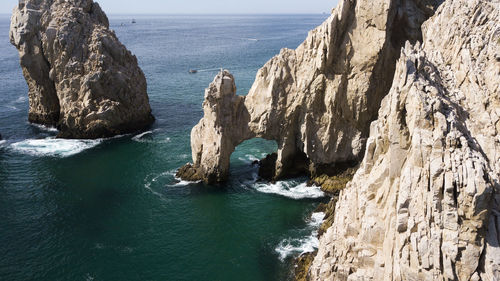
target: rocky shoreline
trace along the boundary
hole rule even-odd
[[[177,178],[214,184],[229,180],[230,156],[239,144],[254,137],[275,141],[278,147],[276,152],[259,161],[259,176],[271,182],[306,174],[310,185],[318,185],[333,199],[317,208],[326,214],[319,231],[319,247],[317,252],[298,257],[295,273],[296,280],[500,280],[500,1],[493,0],[341,0],[328,19],[309,33],[305,41],[295,50],[284,49],[258,71],[254,84],[246,96],[237,95],[236,81],[228,70],[222,70],[205,91],[203,117],[191,132],[192,162],[177,170]],[[19,51],[21,67],[29,88],[29,122],[58,127],[60,138],[101,138],[143,130],[154,122],[148,97],[146,79],[135,57],[117,38],[100,6],[91,0],[21,0],[11,18],[10,41]]]
[[[274,181],[299,173],[309,174],[312,183],[322,185],[326,192],[338,196],[325,209],[328,215],[321,229],[320,245],[317,254],[300,257],[295,277],[300,280],[495,280],[500,278],[499,230],[500,174],[500,4],[491,0],[427,0],[413,1],[399,0],[357,1],[343,0],[321,26],[310,32],[306,41],[295,50],[283,50],[260,70],[248,96],[237,96],[234,77],[227,70],[220,73],[205,92],[204,117],[191,133],[193,164],[188,164],[177,174],[184,179],[196,178],[210,184],[225,181],[229,175],[229,159],[236,146],[248,139],[258,137],[278,142],[278,151],[261,161],[261,177]]]
[[[320,203],[313,213],[321,212],[325,214],[323,221],[318,230],[318,239],[320,239],[333,224],[335,221],[335,209],[340,193],[353,178],[357,168],[348,168],[348,169],[336,176],[329,177],[325,175],[322,176],[317,179],[311,181],[310,184],[315,184],[321,186],[321,190],[327,194],[330,199],[328,203]],[[316,256],[319,251],[311,252],[300,255],[293,260],[293,272],[294,280],[299,281],[304,281],[309,280],[310,276],[309,271]]]

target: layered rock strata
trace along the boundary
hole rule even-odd
[[[385,0],[381,1],[361,0],[343,0],[322,25],[310,32],[306,40],[295,50],[284,49],[258,71],[255,82],[247,96],[219,100],[221,104],[205,101],[204,112],[210,106],[229,110],[215,115],[206,115],[194,129],[191,138],[193,159],[194,163],[184,167],[179,175],[188,180],[203,178],[206,182],[225,180],[228,175],[229,159],[235,145],[255,137],[277,141],[278,149],[272,179],[284,178],[300,159],[306,158],[309,165],[308,169],[311,174],[318,175],[339,163],[354,163],[361,160],[368,135],[370,122],[376,119],[380,102],[390,89],[396,60],[405,41],[415,42],[422,38],[420,26],[434,11],[441,1],[435,0],[410,1],[404,0]],[[237,128],[236,132],[217,134],[221,127],[206,127],[201,134],[199,129],[202,124],[222,124],[226,127]],[[200,155],[211,154],[204,149],[216,151],[216,162]]]
[[[500,280],[500,184],[500,2],[483,0],[449,0],[444,2],[435,15],[423,25],[423,44],[406,45],[399,60],[392,88],[382,103],[378,120],[372,124],[364,159],[354,178],[340,194],[336,207],[333,224],[321,238],[318,253],[308,273],[309,280]]]
[[[11,21],[10,38],[11,42],[19,50],[21,67],[29,88],[29,122],[58,127],[60,131],[59,137],[74,138],[93,138],[106,137],[138,130],[150,125],[154,121],[149,103],[145,76],[138,65],[136,57],[121,44],[113,31],[109,29],[108,19],[97,3],[90,0],[22,0],[14,10]]]

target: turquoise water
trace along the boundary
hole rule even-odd
[[[174,178],[175,170],[190,160],[189,132],[202,116],[201,105],[205,89],[221,67],[229,69],[235,76],[239,94],[244,95],[249,89],[259,68],[283,47],[295,48],[305,39],[307,32],[325,20],[326,15],[205,16],[111,16],[110,21],[119,38],[137,57],[147,77],[150,100],[157,122],[146,134],[122,136],[108,140],[86,141],[53,139],[56,131],[27,124],[27,87],[18,64],[17,50],[8,43],[9,16],[0,16],[0,132],[5,139],[0,146],[0,280],[283,280],[290,277],[292,256],[312,249],[316,242],[312,233],[321,218],[320,214],[310,217],[316,205],[325,200],[317,188],[304,186],[304,178],[272,184],[256,180],[256,168],[251,162],[277,149],[275,143],[262,140],[247,141],[238,147],[231,160],[231,180],[224,185],[212,187],[201,184],[180,182]],[[194,75],[186,73],[193,68],[201,71]],[[132,18],[136,18],[137,24],[130,24]]]

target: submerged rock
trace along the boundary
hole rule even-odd
[[[21,67],[29,88],[29,122],[58,127],[60,131],[59,137],[72,138],[93,138],[106,137],[135,131],[145,128],[154,121],[149,103],[145,76],[138,66],[136,57],[121,44],[113,31],[109,29],[108,19],[98,4],[90,0],[27,0],[19,2],[12,15],[10,33],[10,41],[19,50]]]
[[[321,238],[318,253],[310,268],[310,280],[500,280],[500,184],[500,63],[496,58],[500,45],[500,7],[497,1],[475,0],[449,0],[444,2],[437,12],[423,27],[423,45],[407,43],[397,64],[397,69],[391,90],[382,103],[378,120],[372,123],[364,159],[354,178],[340,194],[335,208],[333,224]]]
[[[272,179],[276,180],[296,173],[298,163],[307,163],[306,171],[314,175],[319,168],[341,162],[357,162],[361,160],[368,135],[370,122],[376,119],[380,102],[390,89],[395,67],[401,48],[406,40],[413,42],[421,39],[420,24],[433,14],[435,7],[442,1],[434,0],[410,1],[402,0],[368,1],[355,1],[343,0],[333,13],[321,26],[310,32],[306,40],[295,50],[284,49],[261,68],[247,97],[237,96],[229,88],[227,98],[215,99],[209,94],[204,104],[205,116],[193,130],[191,140],[194,166],[204,178],[213,181],[222,181],[228,178],[229,157],[237,145],[245,140],[257,137],[276,141],[278,145],[277,157],[272,170]],[[217,77],[230,76],[227,71]]]

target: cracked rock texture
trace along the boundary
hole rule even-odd
[[[210,183],[224,180],[228,177],[229,158],[235,146],[248,139],[257,137],[277,141],[278,147],[273,179],[284,178],[300,159],[308,158],[310,165],[307,170],[312,174],[322,174],[325,167],[331,167],[338,163],[356,162],[361,160],[369,132],[370,122],[376,119],[380,102],[390,89],[395,67],[395,63],[406,40],[413,42],[421,39],[421,23],[431,16],[441,0],[378,0],[343,0],[323,24],[309,33],[307,39],[295,50],[284,49],[261,68],[247,97],[235,97],[204,102],[205,116],[193,130],[191,137],[193,163],[186,166],[190,172],[179,174],[185,179],[197,180],[201,178]],[[221,128],[237,128],[236,132],[222,132]],[[215,155],[216,160],[202,155]]]
[[[318,253],[309,271],[309,280],[500,280],[500,185],[500,2],[483,0],[447,0],[440,6],[435,15],[423,24],[423,44],[406,44],[397,65],[392,89],[382,102],[378,119],[372,123],[363,161],[354,178],[340,194],[336,207],[333,224],[321,238]]]
[[[233,77],[228,71],[224,70],[217,75],[205,92],[205,100],[203,104],[204,113],[204,117],[193,129],[191,133],[191,145],[193,153],[193,157],[196,168],[189,164],[180,169],[176,175],[194,181],[202,180],[209,183],[214,183],[224,181],[227,179],[229,168],[230,156],[239,142],[239,136],[245,133],[245,128],[232,120],[248,120],[248,114],[243,108],[244,97],[236,95],[236,85]],[[227,151],[231,153],[221,153],[221,151]]]
[[[22,0],[14,10],[11,21],[10,38],[11,42],[19,50],[21,67],[29,88],[29,122],[58,127],[60,132],[59,137],[74,138],[93,138],[106,137],[131,132],[145,128],[154,121],[149,103],[145,76],[138,66],[136,57],[121,44],[113,31],[109,29],[108,19],[97,3],[90,0]]]

